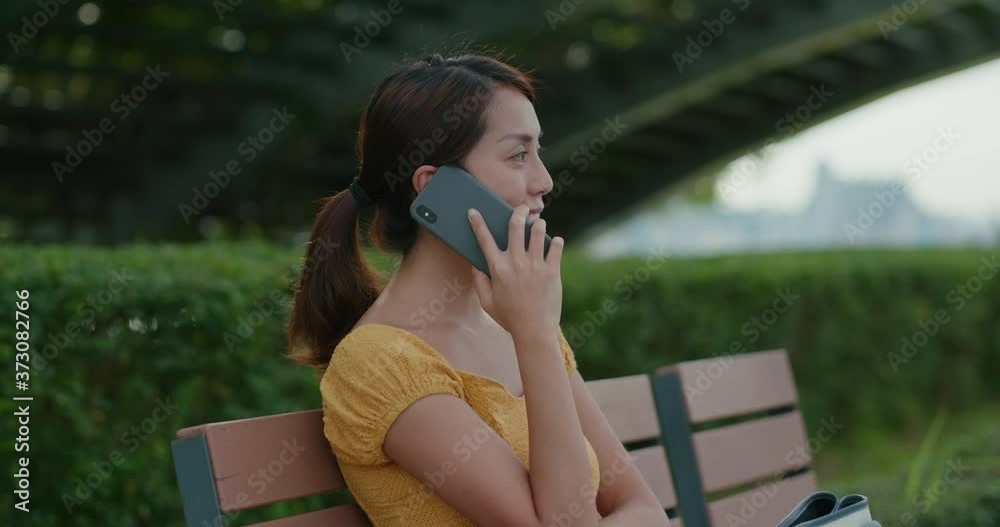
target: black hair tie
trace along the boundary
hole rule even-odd
[[[349,187],[351,193],[355,200],[361,208],[365,208],[375,203],[374,202],[368,193],[363,188],[360,183],[359,177],[355,177]]]

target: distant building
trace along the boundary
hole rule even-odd
[[[678,203],[659,210],[641,212],[623,224],[592,239],[585,249],[594,257],[607,258],[630,254],[647,254],[653,251],[678,255],[707,255],[731,253],[864,247],[984,246],[994,244],[996,234],[976,225],[930,215],[911,200],[902,181],[843,180],[835,177],[826,163],[819,163],[814,192],[809,204],[798,213],[740,212],[723,209],[717,204],[706,206]]]

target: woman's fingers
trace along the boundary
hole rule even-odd
[[[525,224],[526,218],[529,208],[523,204],[517,206],[513,211],[512,215],[509,222],[509,236],[507,251],[514,255],[525,254]]]
[[[468,214],[469,220],[474,234],[487,262],[487,266],[492,274],[495,267],[494,263],[501,252],[481,215],[474,209],[469,209]]]
[[[544,242],[546,227],[545,220],[540,218],[531,225],[531,236],[529,244],[529,256],[532,261],[544,262]]]
[[[475,267],[472,267],[473,277],[473,284],[481,303],[488,313],[492,316],[492,287],[490,277]]]
[[[552,238],[548,252],[545,258],[545,262],[549,265],[553,266],[558,275],[561,264],[561,260],[564,244],[564,239],[558,235]]]

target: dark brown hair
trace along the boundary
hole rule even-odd
[[[461,164],[487,128],[485,112],[498,86],[515,88],[535,103],[534,78],[494,56],[478,53],[443,57],[439,53],[398,67],[378,84],[361,113],[356,149],[359,183],[374,202],[374,214],[369,233],[373,245],[380,250],[402,254],[405,258],[416,239],[417,223],[409,216],[409,207],[416,195],[410,180],[415,169],[424,164],[436,166],[457,162]],[[326,198],[313,224],[287,327],[291,359],[324,371],[337,345],[375,300],[382,289],[381,276],[364,261],[360,243],[360,206],[348,189]]]

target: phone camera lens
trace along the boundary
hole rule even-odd
[[[427,207],[422,204],[418,209],[418,213],[429,223],[436,223],[436,214]]]

